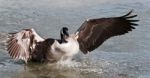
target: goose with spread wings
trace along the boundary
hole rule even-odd
[[[100,46],[101,45],[108,39],[114,36],[124,35],[125,34],[134,29],[135,29],[135,26],[137,26],[136,22],[140,20],[138,20],[132,19],[138,15],[132,15],[132,11],[131,11],[125,15],[117,17],[101,18],[93,19],[89,19],[84,22],[81,26],[75,33],[71,34],[68,33],[68,28],[66,27],[62,27],[62,29],[60,31],[60,39],[56,39],[50,38],[45,39],[39,36],[34,29],[24,29],[19,32],[14,33],[10,33],[10,37],[7,43],[8,43],[7,49],[9,53],[10,56],[15,59],[18,60],[20,59],[25,61],[26,64],[28,61],[41,62],[45,62],[52,63],[60,61],[65,61],[72,60],[72,57],[78,53],[80,51],[79,50],[85,54],[94,50]]]

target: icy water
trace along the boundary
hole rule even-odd
[[[150,78],[150,40],[150,18],[149,20],[150,14],[150,0],[0,0],[0,78]],[[5,49],[5,44],[7,37],[7,33],[16,31],[20,30],[24,28],[34,28],[41,36],[45,38],[50,37],[59,38],[59,30],[64,26],[69,27],[71,34],[83,23],[86,18],[92,18],[118,16],[125,14],[132,9],[134,10],[134,14],[138,14],[138,18],[135,18],[140,20],[139,25],[134,31],[127,34],[123,36],[115,37],[108,40],[101,46],[97,49],[87,55],[84,55],[81,53],[74,58],[75,59],[70,66],[48,65],[30,63],[25,68],[23,64],[16,62],[10,58]]]

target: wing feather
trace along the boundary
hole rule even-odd
[[[132,11],[131,11],[125,15],[118,17],[102,18],[94,19],[90,19],[84,22],[81,26],[77,31],[78,32],[78,36],[79,36],[77,40],[78,40],[80,48],[81,51],[86,54],[86,53],[91,51],[95,49],[100,46],[103,42],[111,37],[115,36],[122,35],[129,32],[129,31],[133,31],[131,30],[136,28],[133,26],[135,26],[139,25],[134,22],[138,22],[140,20],[131,19],[138,16],[136,15],[131,15]]]
[[[31,46],[33,50],[34,49],[33,46],[34,48],[33,44],[35,43],[34,41],[40,42],[38,41],[43,41],[44,39],[39,36],[35,31],[34,29],[23,29],[22,31],[14,33],[10,33],[10,38],[7,43],[8,43],[8,45],[7,49],[9,53],[9,55],[13,58],[17,60],[20,59],[25,61],[26,63],[29,58],[29,54],[31,53],[31,50],[28,49],[31,49]]]

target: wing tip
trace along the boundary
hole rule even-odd
[[[137,26],[139,25],[135,22],[141,21],[139,19],[137,20],[132,18],[134,18],[138,16],[137,14],[133,14],[132,16],[132,14],[134,10],[132,8],[128,13],[120,17],[123,18],[127,21],[128,21],[131,26],[134,27],[132,26]]]
[[[122,17],[126,17],[130,15],[133,11],[133,9],[131,9],[128,13],[122,16]]]
[[[132,15],[132,14],[134,10],[132,8],[128,13],[120,17],[127,18],[128,19],[129,18],[133,18],[139,16],[136,14]]]

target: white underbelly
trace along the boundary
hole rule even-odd
[[[72,56],[78,53],[79,51],[79,43],[78,45],[77,41],[68,41],[68,43],[61,44],[61,47],[59,47],[63,50],[61,51],[64,51],[66,56]]]
[[[77,41],[75,40],[71,40],[73,39],[69,40],[67,41],[69,42],[65,43],[59,44],[56,40],[52,48],[52,51],[51,51],[55,57],[59,57],[60,59],[63,58],[69,58],[67,57],[71,58],[79,52],[79,45]]]

